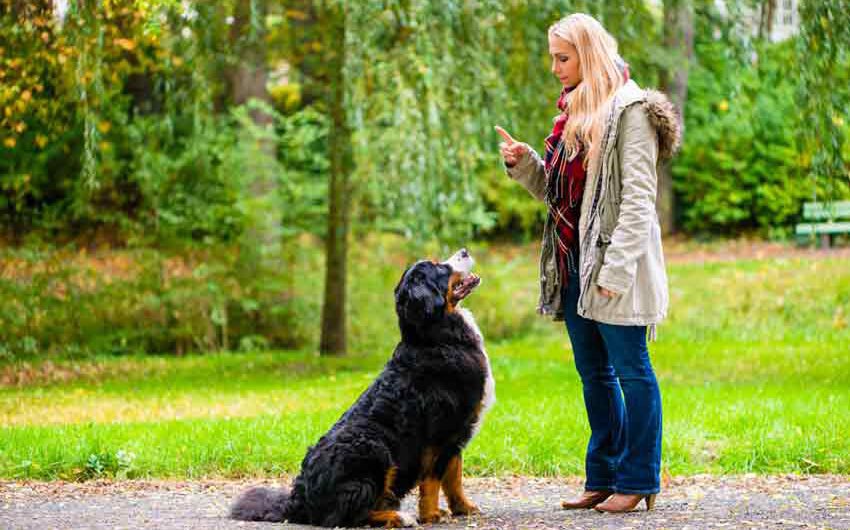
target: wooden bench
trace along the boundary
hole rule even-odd
[[[797,225],[795,231],[798,241],[802,242],[818,240],[823,247],[829,247],[832,242],[833,236],[840,234],[850,234],[850,201],[835,201],[831,202],[810,202],[803,205],[803,222]]]

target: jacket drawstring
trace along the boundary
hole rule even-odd
[[[648,326],[647,337],[648,342],[656,342],[657,340],[657,331],[656,324],[653,323]]]

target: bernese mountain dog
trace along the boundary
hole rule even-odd
[[[465,495],[462,488],[462,450],[479,429],[485,411],[495,401],[494,382],[480,332],[470,312],[458,304],[480,284],[480,278],[471,272],[474,261],[464,248],[444,262],[422,260],[407,268],[394,292],[401,339],[380,375],[319,441],[308,450],[290,491],[257,487],[244,492],[231,508],[230,517],[240,520],[300,523],[329,527],[383,526],[400,527],[416,525],[415,517],[400,511],[400,500],[415,487],[419,488],[418,521],[422,523],[440,522],[449,513],[439,507],[439,493],[442,488],[452,515],[468,515],[479,510]]]

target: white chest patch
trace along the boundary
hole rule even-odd
[[[495,390],[495,381],[493,377],[488,355],[484,346],[483,338],[471,312],[464,308],[458,308],[457,311],[462,317],[467,325],[471,328],[479,339],[481,346],[481,351],[485,358],[486,364],[486,377],[480,411],[476,422],[473,426],[472,434],[470,439],[476,435],[480,429],[485,415],[488,409],[492,406],[496,399]]]

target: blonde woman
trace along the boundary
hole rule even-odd
[[[658,163],[660,159],[671,156],[679,142],[678,121],[668,100],[658,92],[642,90],[629,76],[628,69],[618,55],[616,42],[593,17],[575,13],[554,23],[547,32],[553,72],[563,86],[552,134],[546,138],[543,159],[527,144],[513,140],[505,130],[496,128],[505,141],[499,146],[508,174],[548,207],[540,263],[541,291],[538,311],[565,321],[582,387],[591,434],[587,449],[585,490],[579,497],[561,503],[565,509],[593,508],[606,512],[632,511],[642,502],[651,510],[660,487],[662,417],[660,392],[649,357],[647,342],[666,313],[668,302],[667,281],[655,204]]]

